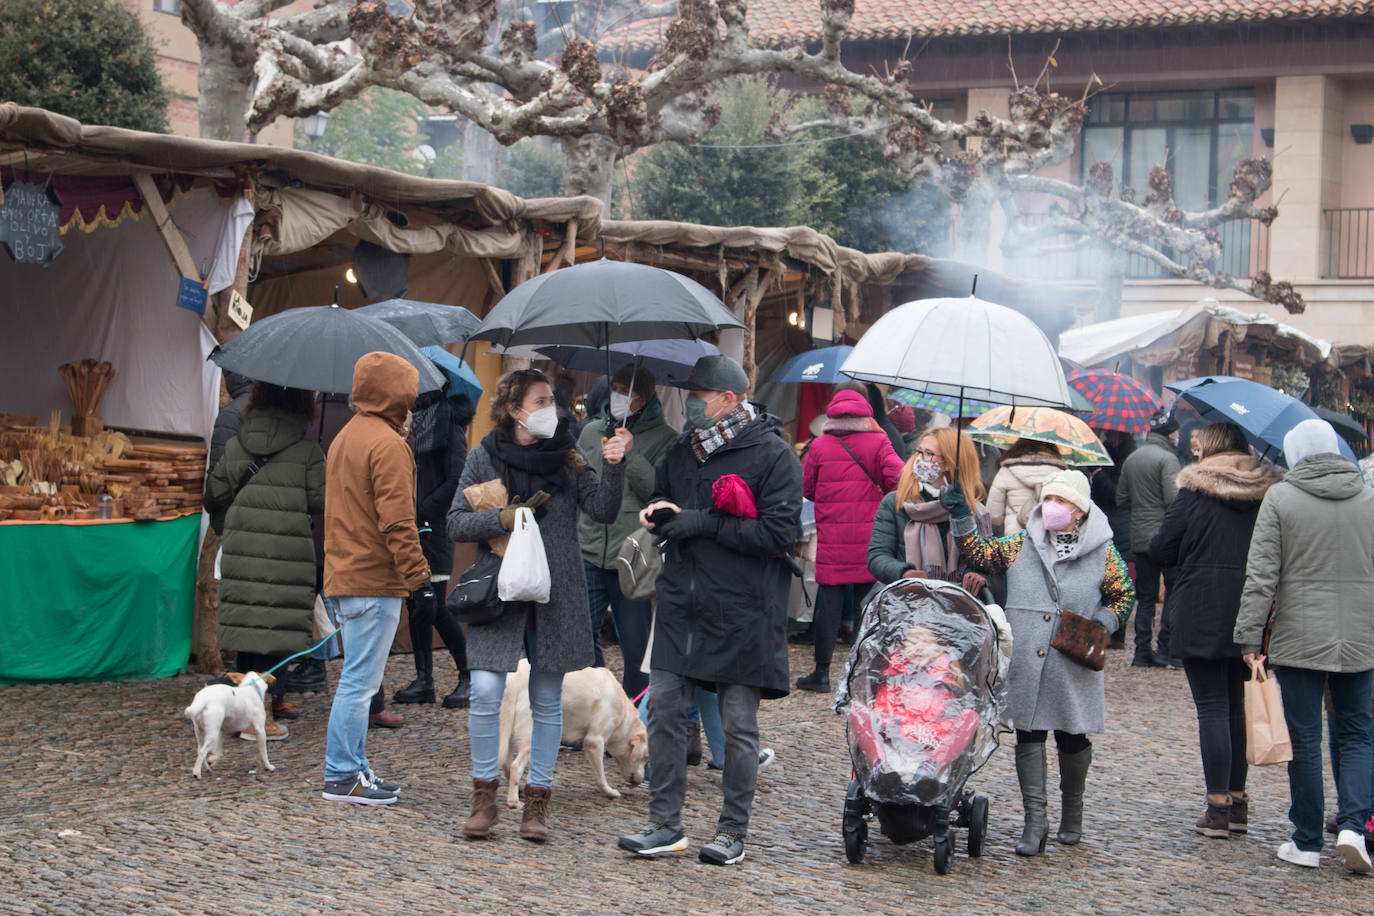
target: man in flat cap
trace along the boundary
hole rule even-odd
[[[786,559],[799,537],[802,482],[800,462],[783,437],[779,420],[757,409],[744,398],[749,380],[739,364],[725,355],[700,358],[687,381],[674,383],[690,391],[686,401],[687,428],[670,445],[656,469],[654,495],[639,516],[643,525],[667,541],[665,564],[657,582],[656,620],[650,667],[649,743],[650,823],[642,832],[620,838],[620,848],[648,857],[688,847],[680,818],[686,790],[686,716],[697,684],[717,692],[726,741],[722,786],[724,799],[713,840],[699,851],[701,861],[726,866],[742,860],[759,764],[758,706],[761,699],[781,698],[789,692],[786,628],[791,567]]]

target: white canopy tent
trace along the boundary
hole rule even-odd
[[[63,236],[64,249],[50,265],[19,264],[0,254],[0,319],[6,331],[0,338],[0,409],[36,415],[45,424],[50,408],[60,407],[69,421],[72,407],[56,367],[88,357],[111,363],[116,370],[100,411],[107,425],[196,435],[208,439],[218,407],[219,369],[205,360],[215,341],[196,313],[176,306],[180,276],[150,217],[123,219],[116,227],[84,232],[73,228]],[[170,211],[197,264],[209,264],[212,293],[230,285],[252,206],[240,196],[223,201],[211,188],[198,187]]]

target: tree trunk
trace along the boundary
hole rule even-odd
[[[1122,250],[1113,245],[1099,242],[1091,246],[1089,250],[1094,251],[1100,267],[1097,285],[1097,300],[1094,321],[1099,322],[1114,320],[1121,317],[1121,310],[1127,254]]]
[[[228,46],[200,42],[201,59],[198,72],[198,107],[199,129],[201,138],[243,142],[248,139],[246,125],[254,76],[251,65],[244,66],[235,61],[233,50]]]
[[[579,138],[563,140],[564,170],[563,182],[565,195],[586,195],[596,197],[602,201],[609,216],[612,194],[612,183],[617,154],[615,141],[601,135],[590,135]]]

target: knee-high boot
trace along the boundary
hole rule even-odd
[[[1058,752],[1061,791],[1062,795],[1061,824],[1056,837],[1061,845],[1076,845],[1081,841],[1082,831],[1083,798],[1087,775],[1092,759],[1092,746],[1074,753]]]
[[[408,628],[411,639],[416,670],[416,678],[411,684],[396,693],[393,698],[397,704],[435,703],[436,699],[432,674],[432,629],[435,618],[434,604],[436,599],[421,592],[416,592],[409,604]]]
[[[1048,826],[1046,808],[1046,751],[1044,742],[1018,743],[1015,747],[1015,761],[1025,812],[1025,822],[1022,835],[1015,849],[1016,854],[1023,856],[1037,856],[1043,854],[1048,834]]]

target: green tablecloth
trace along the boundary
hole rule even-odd
[[[184,669],[190,652],[200,516],[192,515],[170,520],[96,524],[58,524],[0,525],[0,683],[103,680],[170,676]]]

